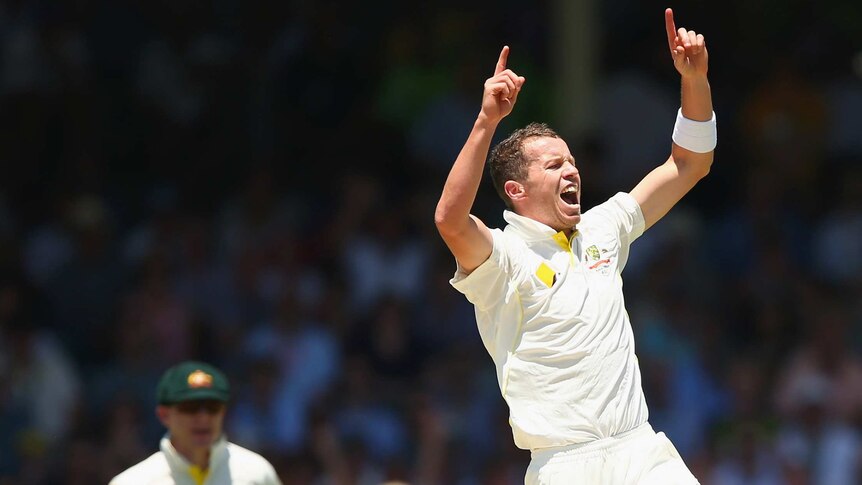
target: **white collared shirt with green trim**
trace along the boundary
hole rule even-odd
[[[624,303],[621,274],[628,258],[630,244],[645,231],[641,208],[630,194],[618,193],[606,202],[584,213],[571,239],[537,221],[506,211],[503,216],[508,223],[504,230],[492,229],[493,249],[490,258],[468,275],[459,268],[450,283],[475,305],[477,323],[483,343],[495,363],[501,392],[510,409],[510,421],[516,446],[525,449],[536,449],[582,443],[613,436],[633,429],[647,421],[648,417],[631,327]]]
[[[178,453],[166,435],[161,439],[159,451],[115,477],[108,485],[282,485],[272,465],[264,458],[256,453],[232,443],[227,442],[224,436],[215,443],[211,451],[209,469],[201,470]]]

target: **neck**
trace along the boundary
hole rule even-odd
[[[172,444],[179,454],[181,455],[192,464],[203,470],[208,468],[209,464],[209,460],[211,452],[211,448],[184,448],[177,445],[179,444],[171,440]]]
[[[577,224],[574,226],[562,229],[555,228],[552,222],[548,222],[542,218],[540,214],[529,212],[525,210],[519,210],[514,207],[507,207],[508,210],[520,216],[542,224],[556,231],[564,234],[567,238],[571,239],[572,235],[577,232]]]

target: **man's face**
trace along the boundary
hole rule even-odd
[[[221,435],[225,411],[225,403],[214,400],[202,400],[198,401],[190,401],[169,405],[160,405],[157,409],[158,417],[168,430],[174,447],[181,453],[188,455],[196,451],[208,450]]]
[[[524,144],[523,151],[528,160],[527,178],[523,184],[523,196],[513,201],[514,206],[519,214],[533,219],[559,231],[569,233],[581,219],[580,197],[581,193],[581,180],[573,158],[566,143],[561,138],[545,137],[536,137],[527,140]]]

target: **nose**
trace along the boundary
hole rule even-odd
[[[564,177],[569,178],[573,177],[579,173],[577,167],[572,162],[566,161],[564,165]]]

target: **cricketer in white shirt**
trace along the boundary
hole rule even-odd
[[[616,484],[690,485],[698,483],[668,439],[650,428],[630,322],[625,309],[621,276],[633,241],[665,215],[710,169],[717,137],[707,72],[708,56],[703,35],[675,26],[672,9],[664,10],[669,51],[681,79],[682,102],[672,136],[671,155],[628,193],[620,193],[589,211],[581,213],[581,177],[574,157],[563,139],[545,124],[533,123],[512,133],[488,153],[497,124],[511,113],[527,79],[508,68],[509,47],[503,46],[493,76],[485,80],[481,111],[448,176],[434,215],[437,228],[459,267],[451,283],[474,304],[481,338],[495,364],[501,392],[509,407],[515,445],[532,451],[525,479],[527,485]],[[504,212],[505,230],[491,229],[470,213],[481,181],[486,157],[495,188],[511,210]]]
[[[586,212],[571,240],[562,233],[531,219],[506,211],[503,216],[508,223],[504,231],[493,229],[493,250],[488,260],[468,275],[458,271],[451,283],[475,305],[477,323],[483,343],[494,361],[502,394],[509,406],[515,444],[522,449],[535,449],[593,441],[626,432],[646,422],[648,417],[634,345],[633,335],[624,303],[621,274],[628,257],[630,244],[643,233],[644,221],[638,205],[629,194],[619,193],[608,201]]]
[[[259,454],[229,442],[223,436],[216,441],[212,448],[208,470],[202,470],[193,465],[174,448],[166,435],[160,442],[160,450],[143,461],[128,469],[114,478],[109,485],[282,485],[272,465]]]

